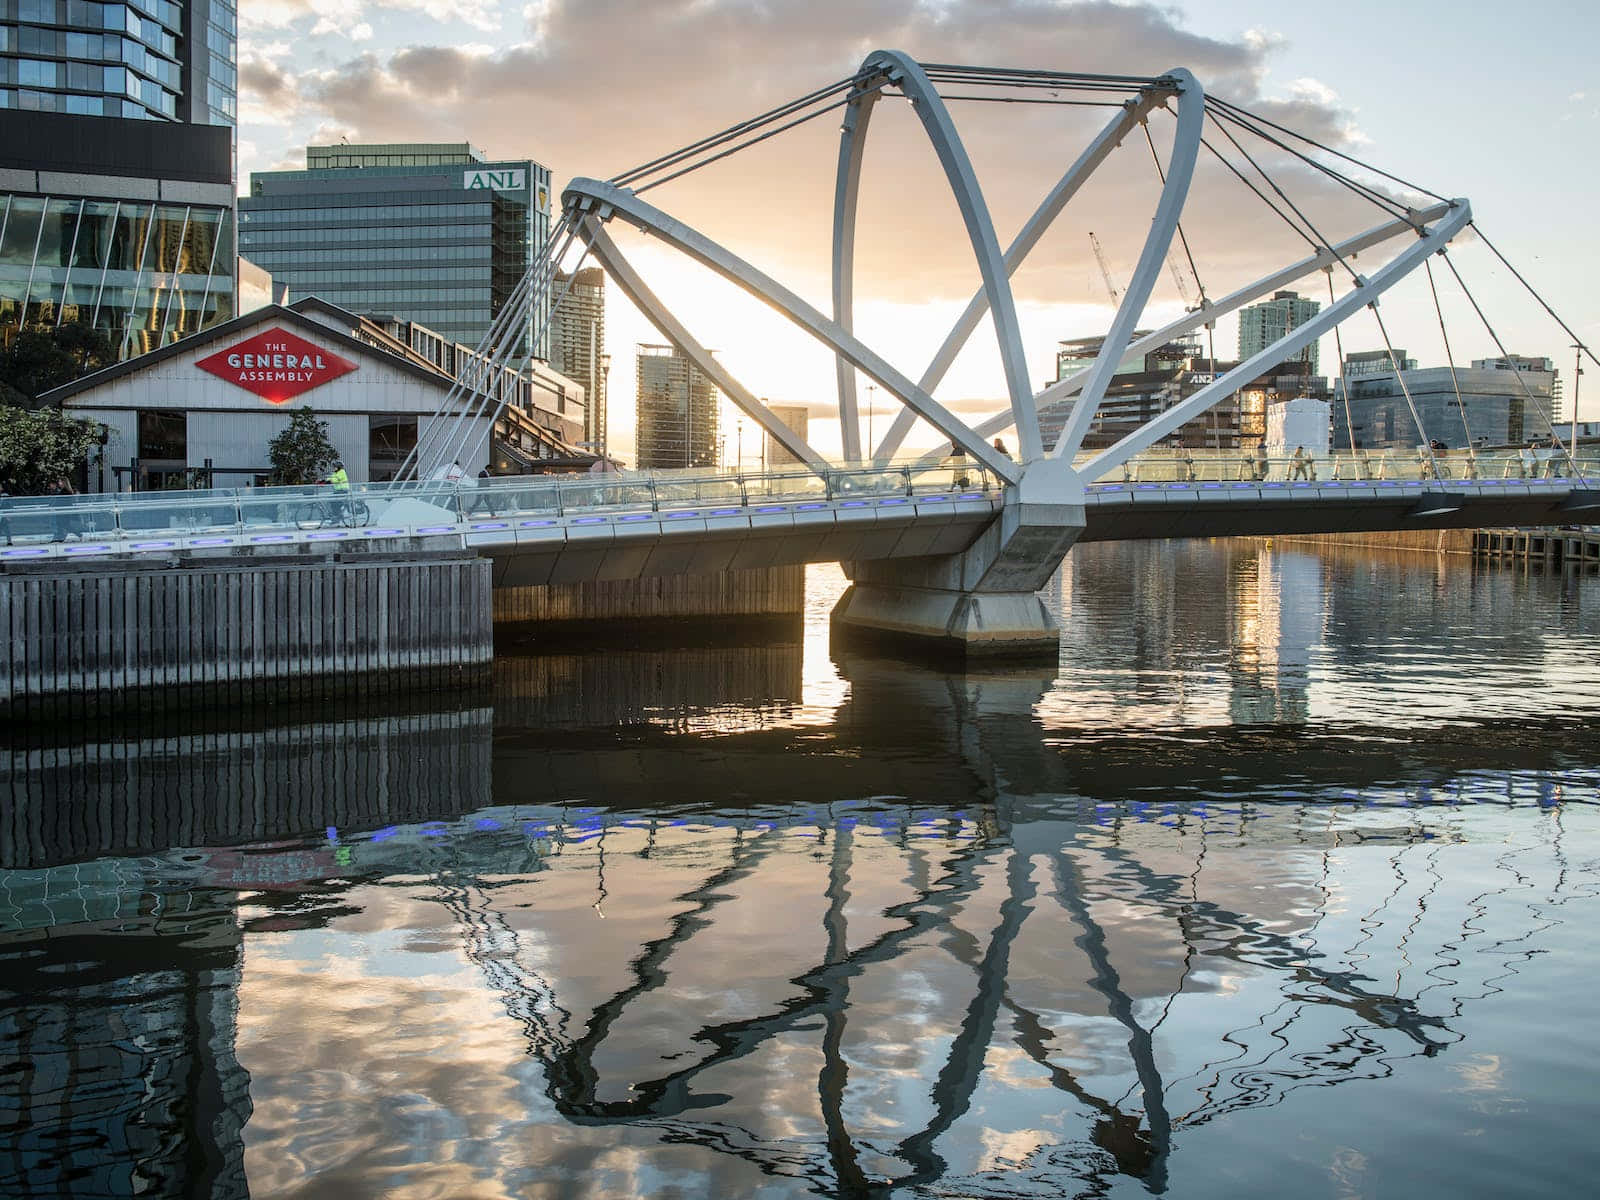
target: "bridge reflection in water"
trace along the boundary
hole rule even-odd
[[[407,1188],[516,1194],[756,1194],[794,1189],[862,1196],[892,1185],[973,1196],[1176,1189],[1184,1146],[1210,1171],[1201,1130],[1312,1088],[1372,1081],[1406,1092],[1409,1061],[1458,1056],[1457,1070],[1487,1069],[1463,1042],[1476,1006],[1507,990],[1563,926],[1595,913],[1594,875],[1567,861],[1565,824],[1592,829],[1600,774],[1562,721],[1483,723],[1465,753],[1458,734],[1419,732],[1401,750],[1351,759],[1350,744],[1381,745],[1387,730],[1343,728],[1335,738],[1244,729],[1173,734],[1166,753],[1194,769],[1158,798],[1126,766],[1151,752],[1147,737],[1109,733],[1074,749],[1039,721],[1048,673],[948,676],[866,657],[837,662],[849,692],[822,736],[783,708],[800,691],[799,643],[757,650],[637,651],[508,662],[485,703],[427,713],[383,713],[25,753],[13,760],[13,796],[85,796],[132,761],[181,816],[192,798],[236,794],[253,824],[156,823],[140,855],[71,862],[105,850],[91,821],[12,825],[0,895],[3,983],[0,1192],[19,1195],[76,1172],[82,1194],[242,1194],[286,1191],[313,1174],[371,1195]],[[1294,795],[1263,739],[1296,756]],[[595,709],[625,681],[635,707]],[[747,714],[741,733],[718,724],[727,709]],[[1514,750],[1516,770],[1483,770]],[[308,769],[338,786],[307,790]]]

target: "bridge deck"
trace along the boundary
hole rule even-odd
[[[957,553],[969,545],[1005,506],[1006,492],[981,468],[964,466],[715,475],[525,478],[403,489],[373,485],[338,494],[325,487],[0,501],[0,566],[171,557],[265,557],[362,549],[402,554],[425,550],[472,549],[496,559],[496,584],[506,586],[723,571],[794,563],[920,557]],[[1570,478],[1416,479],[1289,479],[1289,464],[1274,464],[1265,480],[1228,480],[1220,475],[1238,456],[1215,457],[1198,471],[1191,460],[1156,453],[1130,471],[1128,481],[1095,483],[1086,490],[1086,541],[1581,523],[1600,511],[1600,493],[1587,480]]]

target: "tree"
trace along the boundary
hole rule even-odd
[[[10,405],[0,405],[0,491],[14,495],[34,495],[43,493],[52,485],[71,477],[84,462],[91,447],[100,441],[102,430],[97,423],[68,416],[59,409],[51,408],[30,411]]]
[[[44,393],[118,361],[117,348],[105,330],[82,322],[68,322],[59,327],[33,327],[20,331],[0,353],[0,395],[14,403],[17,392],[31,405]]]
[[[316,418],[308,406],[292,410],[288,427],[270,441],[268,450],[273,469],[272,482],[276,485],[290,485],[314,483],[328,476],[339,456],[327,435],[327,423]]]

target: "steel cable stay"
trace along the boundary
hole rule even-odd
[[[1470,477],[1477,478],[1476,458],[1472,435],[1459,385],[1456,366],[1431,266],[1431,261],[1426,261],[1424,265],[1431,296],[1438,320],[1450,374],[1455,401],[1462,423]]]
[[[499,420],[509,402],[509,397],[501,395],[492,415],[469,446],[465,440],[471,435],[471,424],[463,425],[462,445],[459,456],[470,461],[482,449],[492,433],[495,422]],[[544,319],[534,333],[531,340],[535,345],[548,330],[555,312],[566,298],[574,284],[577,271],[581,269],[588,256],[589,249],[586,244],[560,293],[547,308]]]
[[[1548,397],[1542,402],[1533,392],[1522,371],[1515,368],[1504,343],[1458,270],[1450,256],[1441,252],[1441,257],[1487,331],[1511,373],[1516,377],[1526,401],[1536,409],[1550,433],[1554,444],[1552,449],[1560,448],[1567,459],[1569,467],[1575,477],[1584,478],[1583,472],[1571,450],[1562,443],[1556,430],[1549,410]]]
[[[1360,285],[1361,277],[1333,245],[1306,216],[1266,170],[1239,142],[1225,124],[1216,121],[1217,127],[1269,186],[1292,211],[1309,232],[1316,248],[1331,251],[1355,284]]]
[[[1430,197],[1437,201],[1448,202],[1449,198],[1406,180],[1371,164],[1315,140],[1306,135],[1219,98],[1213,97],[1216,104],[1248,116],[1252,120],[1376,174],[1411,190]]]
[[[1441,476],[1432,441],[1425,428],[1402,369],[1402,365],[1391,342],[1375,299],[1367,305],[1374,317],[1397,380],[1418,432],[1433,479],[1438,480]]]
[[[1352,454],[1356,457],[1358,478],[1365,478],[1367,474],[1364,451],[1358,451],[1353,430],[1353,419],[1351,413],[1349,397],[1349,387],[1344,368],[1345,358],[1342,343],[1341,326],[1337,323],[1333,328],[1337,358],[1339,365],[1338,386],[1346,422],[1348,442]],[[1327,279],[1330,301],[1330,307],[1336,300],[1331,268],[1325,272]]]
[[[632,189],[637,195],[684,176],[833,111],[857,102],[862,95],[879,93],[890,84],[885,80],[867,88],[852,91],[848,97],[792,119],[782,124],[721,150],[707,158],[691,163],[677,171]]]
[[[547,295],[557,265],[570,247],[574,236],[570,219],[564,217],[548,239],[544,251],[524,275],[465,370],[460,374],[427,427],[432,441],[428,451],[435,454],[442,438],[445,455],[437,455],[440,463],[452,462],[460,450],[458,432],[465,423],[479,419],[494,399],[495,377],[505,366],[508,358],[516,351],[534,304]],[[450,406],[469,390],[473,390],[473,398],[462,405],[454,426],[444,430],[438,429]],[[412,456],[408,456],[409,468],[421,478],[424,438],[420,435]],[[544,325],[531,336],[534,345],[547,328],[554,306],[548,306]],[[506,398],[502,393],[498,403],[503,410]]]
[[[417,441],[402,463],[395,477],[401,481],[420,468],[424,446],[447,435],[440,427],[454,404],[462,403],[462,396],[469,390],[477,388],[488,375],[491,364],[504,358],[506,347],[515,344],[515,339],[506,340],[507,331],[520,323],[520,315],[529,311],[526,303],[528,290],[536,287],[535,280],[546,268],[554,242],[571,223],[564,214],[538,255],[519,281],[477,348],[465,369],[459,372],[426,425],[420,428]]]
[[[1210,110],[1216,115],[1235,124],[1339,183],[1344,187],[1365,200],[1397,216],[1403,216],[1409,210],[1406,206],[1376,190],[1335,170],[1285,143],[1280,139],[1264,132],[1254,124],[1254,116],[1247,111],[1225,104]]]
[[[617,186],[624,186],[655,171],[669,168],[694,154],[714,147],[773,121],[780,120],[806,106],[827,98],[844,89],[857,87],[864,77],[858,73],[818,89],[757,116],[735,124],[672,152],[620,173],[606,181]]]
[[[1312,255],[1260,278],[1214,301],[1209,311],[1190,313],[1133,341],[1126,351],[1131,355],[1141,355],[1238,309],[1316,271],[1331,272],[1335,250],[1351,256],[1414,230],[1410,221],[1395,219],[1343,240],[1332,250],[1322,249],[1301,233],[1313,250]],[[1049,385],[1036,394],[1036,402],[1040,407],[1072,396],[1080,389],[1088,371],[1086,367]],[[1002,412],[975,425],[974,432],[985,437],[1005,431],[1010,425],[1010,412]],[[1429,222],[1445,218],[1451,211],[1452,205],[1440,204],[1418,214],[1419,219]],[[918,466],[929,466],[949,451],[947,443],[918,459]]]
[[[1581,338],[1555,311],[1538,291],[1527,281],[1482,232],[1476,222],[1472,222],[1471,227],[1475,233],[1507,269],[1539,303],[1573,341],[1576,347],[1596,365],[1600,367],[1600,360],[1591,349]]]

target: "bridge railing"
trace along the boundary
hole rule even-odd
[[[1152,449],[1090,482],[1101,484],[1193,482],[1376,481],[1430,482],[1568,478],[1576,475],[1588,479],[1600,479],[1600,452],[1580,453],[1574,461],[1564,449],[1544,448],[1520,450],[1436,450],[1432,452],[1395,450],[1349,451],[1293,456],[1262,456],[1251,450],[1225,450],[1161,447]],[[1080,467],[1092,460],[1094,453],[1083,453],[1076,460]]]
[[[738,508],[790,501],[834,501],[852,497],[967,492],[998,494],[1002,482],[978,464],[931,467],[911,466],[842,468],[817,472],[802,466],[755,472],[680,471],[476,478],[447,481],[354,484],[344,490],[325,485],[10,498],[0,499],[0,546],[97,540],[126,541],[157,550],[168,537],[347,528],[390,529],[440,534],[479,517],[517,515],[558,518],[584,513],[653,512],[711,504]]]
[[[977,463],[947,459],[933,467],[924,462],[815,471],[800,465],[755,472],[719,472],[711,469],[556,476],[518,476],[426,482],[355,484],[345,490],[322,485],[0,499],[0,546],[101,540],[160,550],[166,538],[344,528],[444,533],[481,517],[518,515],[556,519],[589,513],[652,513],[713,505],[739,509],[785,502],[847,502],[854,498],[948,494],[997,495],[1004,483]],[[1298,483],[1372,481],[1475,482],[1600,477],[1600,450],[1570,460],[1564,450],[1436,451],[1432,454],[1388,450],[1262,458],[1253,451],[1181,449],[1155,448],[1093,482],[1113,486],[1182,483]]]

